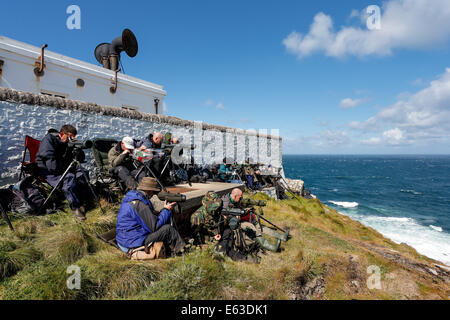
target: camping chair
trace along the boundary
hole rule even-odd
[[[37,176],[37,167],[35,162],[38,151],[40,145],[40,141],[33,138],[27,135],[26,134],[25,141],[25,147],[21,164],[20,170],[19,181],[22,179],[22,175],[25,173],[30,175]],[[29,161],[25,161],[26,155],[28,150],[29,157]]]
[[[108,157],[108,152],[118,141],[111,139],[105,139],[99,138],[93,140],[93,145],[91,149],[94,159],[94,174],[97,182],[101,183],[103,185],[108,186],[108,189],[113,189],[118,187],[121,193],[126,193],[126,188],[125,186],[116,175],[112,173],[110,167]],[[113,197],[110,195],[108,195],[109,200],[113,201]]]

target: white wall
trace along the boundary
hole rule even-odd
[[[49,128],[59,129],[63,124],[69,123],[77,127],[79,140],[98,138],[113,138],[119,140],[126,135],[138,138],[143,138],[154,131],[172,132],[173,136],[181,138],[182,142],[187,144],[194,143],[197,147],[194,152],[196,163],[208,164],[213,163],[220,163],[225,155],[236,159],[249,157],[267,164],[271,163],[274,167],[281,167],[281,141],[278,137],[270,140],[274,148],[270,157],[262,157],[259,153],[258,145],[263,146],[267,137],[258,137],[249,132],[233,129],[229,129],[227,133],[219,130],[210,125],[210,129],[202,130],[202,124],[181,120],[184,124],[176,125],[166,122],[162,117],[160,122],[151,122],[123,117],[109,116],[94,112],[84,112],[47,106],[32,105],[8,101],[0,101],[0,185],[12,183],[17,179],[24,146],[25,134],[40,140],[46,133]],[[88,160],[91,161],[90,151],[87,151]],[[86,166],[90,168],[93,164],[87,162]],[[22,99],[18,95],[17,100]]]
[[[118,73],[118,87],[116,93],[112,94],[109,89],[113,84],[115,73],[108,69],[58,54],[46,49],[44,54],[46,67],[43,76],[37,78],[33,71],[41,53],[40,48],[0,36],[0,60],[4,61],[0,78],[0,87],[10,88],[33,93],[40,93],[44,91],[52,93],[61,94],[70,99],[94,103],[101,105],[119,107],[126,105],[138,108],[140,112],[155,113],[154,98],[160,99],[158,113],[163,113],[163,101],[166,94],[162,86]],[[77,87],[76,82],[77,78],[84,79],[85,87]],[[50,44],[48,48],[52,49]]]

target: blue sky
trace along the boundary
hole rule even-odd
[[[133,59],[122,54],[122,63],[127,74],[163,85],[167,93],[166,102],[167,114],[187,119],[246,129],[279,129],[283,138],[283,153],[346,154],[450,153],[450,74],[448,57],[450,52],[450,2],[445,0],[331,1],[137,1],[133,4],[123,1],[17,1],[6,4],[0,19],[0,34],[38,46],[48,42],[50,50],[96,64],[92,49],[101,42],[109,42],[128,27],[134,32],[139,42],[139,54]],[[81,30],[66,29],[66,7],[76,3],[81,9]],[[378,5],[381,9],[381,29],[367,30],[365,8],[370,5]]]

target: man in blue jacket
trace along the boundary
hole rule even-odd
[[[186,244],[176,229],[169,224],[175,202],[171,203],[164,202],[164,208],[157,216],[150,199],[154,194],[160,191],[159,185],[155,179],[150,177],[144,177],[139,184],[136,190],[129,191],[125,196],[120,207],[117,219],[116,232],[116,240],[121,250],[127,253],[131,250],[143,246],[147,246],[154,242],[161,242],[170,247],[175,254],[182,252]]]

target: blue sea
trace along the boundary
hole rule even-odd
[[[444,263],[450,266],[450,155],[377,155],[373,156],[363,155],[283,155],[283,164],[286,178],[303,179],[306,187],[324,203],[341,213],[375,229],[397,243],[405,243],[413,247],[420,253]]]

